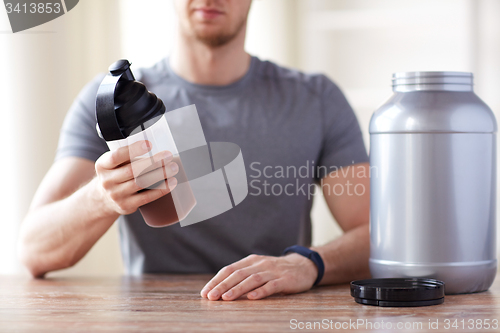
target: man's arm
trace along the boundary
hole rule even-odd
[[[343,283],[356,279],[366,278],[370,276],[368,264],[370,247],[369,228],[370,190],[369,163],[363,163],[344,168],[345,174],[341,170],[331,174],[322,179],[322,187],[324,196],[330,210],[344,232],[342,236],[330,242],[323,246],[311,248],[319,253],[325,263],[325,271],[320,285],[328,284]],[[339,188],[343,189],[343,194],[338,196],[334,194],[339,192]]]
[[[328,206],[344,232],[342,236],[321,247],[314,248],[321,256],[325,265],[325,272],[321,284],[343,283],[355,279],[369,277],[368,259],[369,255],[369,163],[361,163],[344,168],[323,178],[322,187]],[[306,291],[312,287],[318,273],[315,264],[310,260],[296,253],[292,253],[285,256],[278,257],[251,255],[220,270],[214,278],[208,282],[201,292],[201,296],[213,300],[233,300],[247,293],[247,299],[260,299],[276,293],[296,293]],[[343,188],[342,195],[334,195],[340,192],[338,185]]]
[[[107,230],[118,216],[117,214],[107,214],[95,183],[91,181],[95,174],[94,163],[89,160],[71,157],[60,160],[54,164],[44,178],[36,193],[29,211],[22,224],[18,249],[21,261],[25,264],[33,276],[40,277],[49,271],[70,267],[78,261]]]
[[[18,249],[21,260],[35,277],[41,277],[47,272],[72,266],[82,258],[120,215],[134,213],[140,206],[155,200],[169,192],[168,187],[172,189],[176,186],[176,178],[168,179],[168,184],[167,189],[157,189],[136,193],[141,189],[135,181],[130,160],[149,151],[151,146],[144,141],[140,141],[128,147],[123,147],[112,153],[108,152],[102,155],[95,164],[89,160],[73,157],[65,158],[55,163],[48,172],[38,189],[28,213],[22,224]],[[155,155],[155,159],[160,167],[145,175],[145,183],[152,184],[164,179],[161,160],[168,162],[173,158],[170,152],[162,152]],[[164,169],[168,178],[173,177],[177,173],[178,167],[174,162],[165,163]]]

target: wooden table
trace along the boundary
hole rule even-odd
[[[452,332],[462,331],[473,332],[481,331],[500,332],[500,322],[496,330],[491,328],[493,320],[500,320],[500,282],[496,281],[490,291],[468,295],[446,296],[444,305],[413,308],[385,308],[356,304],[350,294],[348,285],[319,287],[305,293],[286,296],[275,296],[259,301],[250,301],[243,298],[232,302],[204,300],[199,295],[200,288],[211,278],[206,275],[150,275],[141,277],[103,278],[82,278],[32,279],[25,277],[0,277],[0,332],[60,332],[64,331],[79,332],[115,331],[122,332],[195,332],[256,332],[339,331],[342,325],[347,326],[349,322],[362,323],[352,331],[361,332],[370,331],[370,323],[375,331]],[[451,327],[455,318],[460,327],[464,318],[465,329],[445,328],[447,318]],[[324,325],[323,329],[316,323],[316,330],[299,329],[303,324],[305,328],[308,322],[314,325],[314,321]],[[429,321],[438,324],[438,329],[429,331]],[[484,331],[485,319],[489,319],[490,329]],[[415,329],[396,329],[398,325],[404,325]],[[469,329],[471,319],[477,326]],[[478,326],[480,322],[483,327],[482,331]],[[393,330],[388,329],[389,322]]]

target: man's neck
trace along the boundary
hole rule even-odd
[[[238,80],[244,76],[248,70],[250,65],[250,55],[246,53],[244,49],[245,35],[245,27],[235,38],[223,46],[215,47],[210,47],[190,36],[179,36],[176,47],[173,52],[170,58],[170,65],[175,73],[190,82],[198,84],[209,85],[216,85],[221,86],[230,84]]]

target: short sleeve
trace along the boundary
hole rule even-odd
[[[359,124],[353,110],[341,90],[335,84],[325,77],[325,88],[322,94],[323,128],[323,144],[318,164],[319,168],[318,178],[320,179],[326,176],[329,172],[334,171],[341,167],[369,161]]]
[[[104,76],[102,74],[97,76],[89,83],[84,87],[71,106],[65,118],[60,134],[58,146],[55,159],[58,160],[67,157],[79,157],[91,160],[95,162],[102,154],[109,150],[104,140],[99,137],[96,130],[95,107],[95,101],[98,88]]]

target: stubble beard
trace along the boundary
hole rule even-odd
[[[195,38],[202,43],[210,47],[220,47],[232,41],[241,31],[245,27],[246,20],[242,20],[234,30],[228,32],[224,31],[216,34],[205,35],[195,30],[194,33]]]

